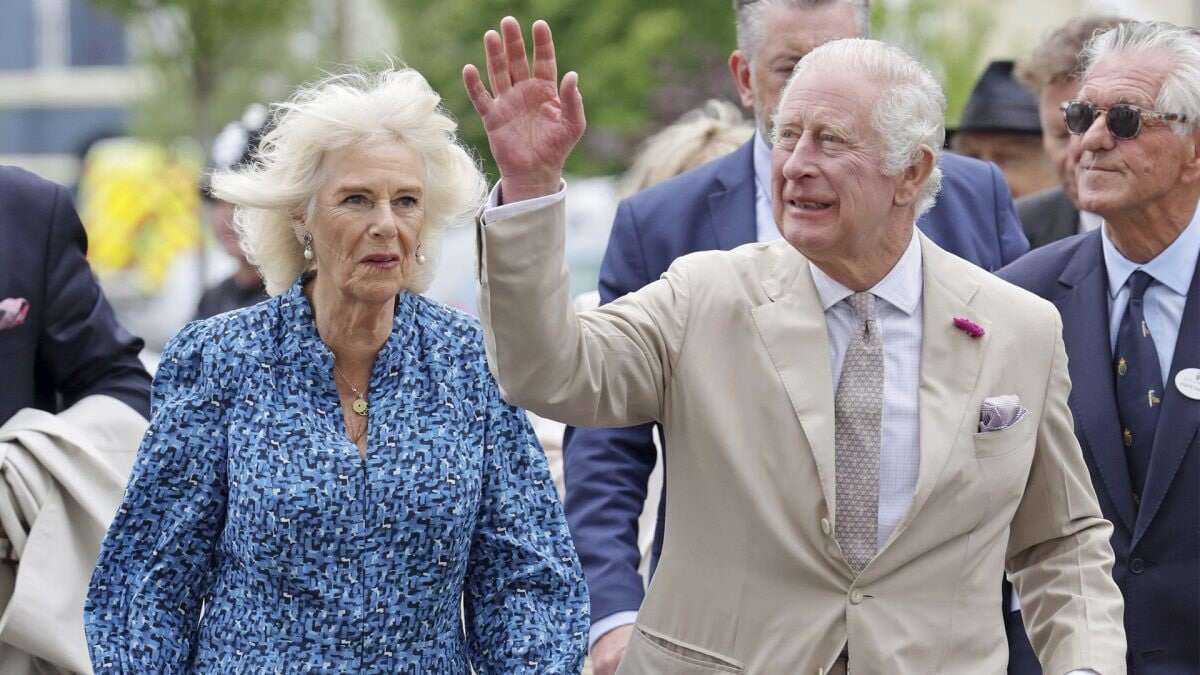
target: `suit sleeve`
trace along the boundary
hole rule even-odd
[[[1030,245],[1019,217],[1009,188],[998,167],[989,163],[988,167],[991,173],[994,187],[996,223],[999,246],[1001,256],[1000,267],[1009,264],[1030,250]]]
[[[646,500],[648,482],[656,462],[656,451],[653,440],[653,422],[636,426],[606,429],[568,426],[564,434],[565,503],[567,518],[588,583],[593,621],[600,621],[619,612],[638,610],[644,597],[644,583],[638,571],[640,560],[638,520]],[[651,282],[642,252],[635,213],[629,202],[622,202],[618,208],[600,272],[599,289],[601,302],[605,304],[639,289]]]
[[[1021,601],[1024,624],[1045,673],[1067,673],[1075,669],[1091,668],[1106,675],[1124,673],[1126,644],[1123,622],[1123,598],[1111,575],[1114,557],[1109,541],[1113,526],[1102,516],[1073,426],[1068,404],[1070,385],[1060,317],[1053,311],[1053,355],[1034,455],[1024,495],[1012,522],[1006,566]]]
[[[201,356],[210,336],[201,323],[187,325],[166,347],[154,385],[153,414],[133,468],[126,493],[105,538],[92,577],[84,609],[84,622],[94,670],[99,673],[189,672],[203,604],[216,577],[216,548],[225,522],[227,489],[223,418],[228,405],[219,383],[224,378]]]
[[[86,261],[86,235],[72,204],[62,188],[55,186],[49,246],[44,264],[46,299],[44,327],[39,338],[39,359],[46,364],[67,408],[88,395],[102,394],[117,398],[148,419],[150,412],[150,377],[138,358],[144,342],[130,334],[118,323]]]

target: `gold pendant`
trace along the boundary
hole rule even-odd
[[[361,416],[366,416],[368,411],[368,406],[367,401],[360,396],[355,399],[352,404],[352,410],[357,414]]]

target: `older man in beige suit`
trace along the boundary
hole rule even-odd
[[[490,362],[508,399],[542,415],[580,425],[629,425],[659,419],[676,451],[666,469],[672,492],[662,558],[619,672],[645,674],[754,673],[959,674],[1004,673],[1007,656],[1002,616],[995,602],[997,580],[1006,567],[1022,598],[1029,635],[1047,674],[1125,673],[1122,598],[1111,578],[1110,524],[1102,518],[1072,428],[1060,317],[1051,305],[943,251],[914,230],[913,221],[934,199],[939,179],[935,159],[943,138],[943,95],[927,71],[898,49],[867,40],[838,40],[812,51],[797,67],[779,105],[773,154],[773,203],[783,240],[682,257],[660,280],[595,311],[572,312],[563,257],[563,162],[586,127],[577,75],[568,73],[559,87],[549,26],[535,23],[532,75],[518,23],[509,17],[485,37],[491,93],[473,65],[463,71],[468,92],[483,120],[502,178],[479,225],[481,305]]]

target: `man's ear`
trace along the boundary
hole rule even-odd
[[[935,167],[935,156],[933,150],[925,144],[921,144],[918,148],[918,158],[900,173],[896,178],[896,190],[894,200],[894,204],[898,206],[909,206],[915,204],[921,188],[932,173]]]
[[[728,65],[736,86],[740,100],[744,108],[753,111],[755,102],[751,85],[751,62],[741,50],[735,50],[729,57]]]
[[[1180,177],[1181,181],[1188,183],[1193,183],[1200,180],[1200,127],[1189,134],[1188,156],[1183,165]]]

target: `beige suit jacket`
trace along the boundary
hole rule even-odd
[[[666,483],[669,487],[663,552],[619,673],[655,675],[743,672],[757,674],[825,673],[848,644],[851,673],[973,675],[1005,672],[1007,650],[998,590],[1003,568],[1008,570],[1020,595],[1029,634],[1048,675],[1089,667],[1105,675],[1125,673],[1122,595],[1111,578],[1110,523],[1102,518],[1077,441],[1067,403],[1069,384],[1059,315],[1052,305],[953,256],[922,237],[924,321],[920,387],[920,470],[911,509],[873,561],[855,579],[835,540],[834,396],[825,319],[806,259],[784,241],[689,255],[675,262],[661,280],[592,312],[572,312],[563,254],[563,202],[479,227],[480,305],[489,362],[507,399],[544,416],[581,426],[623,426],[659,420],[667,433]],[[1003,432],[976,433],[984,397],[1016,393],[1029,414]],[[987,330],[978,340],[952,326],[954,317],[967,317]]]

